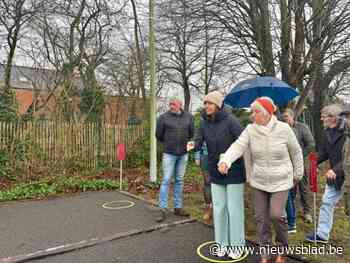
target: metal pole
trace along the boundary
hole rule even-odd
[[[156,59],[155,48],[155,40],[154,23],[155,25],[154,13],[155,5],[154,0],[149,0],[149,43],[150,65],[150,169],[149,167],[150,173],[150,181],[155,182],[157,178],[157,162],[156,158],[157,152],[155,133],[156,129],[156,94],[155,90],[156,86],[156,70],[155,63]]]
[[[120,188],[119,186],[121,192],[122,190],[122,162],[123,162],[121,159],[120,164]]]

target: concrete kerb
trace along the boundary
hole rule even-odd
[[[146,199],[137,195],[135,195],[125,191],[118,191],[121,193],[129,197],[139,200],[143,201],[153,206],[157,207],[158,205],[156,202],[149,200]],[[306,263],[310,262],[310,261],[304,258],[294,255],[288,255],[289,258],[302,262]],[[204,222],[197,220],[196,220],[191,223],[197,222],[205,226],[206,227],[213,229],[213,226],[211,225],[205,224]],[[250,243],[258,247],[258,243],[257,243],[253,241],[247,240]]]
[[[152,226],[148,228],[140,229],[134,229],[130,231],[119,233],[114,234],[106,237],[100,238],[93,238],[77,242],[58,246],[50,248],[44,250],[40,250],[33,253],[26,254],[9,257],[0,259],[0,263],[14,263],[25,262],[36,259],[41,259],[46,257],[58,255],[82,249],[91,247],[112,241],[146,233],[177,226],[177,225],[181,225],[193,223],[199,223],[209,228],[214,228],[198,220],[194,219],[185,219],[169,223],[159,224]],[[157,207],[157,203],[151,201],[139,196],[123,191],[117,191],[124,195],[144,202],[154,207]],[[296,260],[300,262],[310,262],[306,260],[296,256],[288,255],[289,258]],[[250,243],[257,246],[257,243],[247,240]]]
[[[121,233],[113,234],[113,235],[101,238],[94,238],[74,243],[72,243],[37,251],[36,252],[17,256],[0,259],[0,263],[13,263],[26,262],[30,260],[39,259],[51,256],[62,254],[73,251],[90,247],[102,244],[108,242],[124,238],[151,232],[162,229],[176,226],[195,222],[195,219],[186,219],[168,223],[155,225],[148,228],[140,229],[136,229],[129,231]]]
[[[13,263],[26,262],[30,260],[46,258],[46,257],[58,255],[82,249],[91,247],[112,241],[133,236],[168,228],[191,223],[196,222],[196,219],[186,219],[173,222],[154,225],[150,227],[141,229],[134,229],[130,231],[119,233],[104,237],[100,238],[93,238],[73,243],[66,244],[42,250],[37,251],[32,253],[24,254],[11,257],[4,258],[0,258],[0,263]],[[155,203],[138,196],[122,191],[117,191],[124,195],[144,202],[155,207],[158,205]]]

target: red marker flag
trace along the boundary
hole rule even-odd
[[[117,149],[117,156],[118,160],[122,161],[125,160],[126,156],[126,151],[125,144],[118,144]]]
[[[317,180],[317,161],[318,157],[316,153],[310,153],[308,157],[309,161],[309,167],[310,169],[309,174],[309,178],[310,188],[311,192],[317,193],[317,189],[318,185]]]

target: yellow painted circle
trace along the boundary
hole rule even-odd
[[[248,255],[248,253],[247,252],[241,256],[241,258],[233,260],[219,260],[213,259],[203,255],[201,251],[202,248],[210,244],[212,244],[216,242],[214,241],[209,241],[200,245],[197,249],[197,255],[201,258],[207,261],[207,262],[220,263],[230,263],[239,262],[245,259]]]
[[[107,202],[102,205],[103,208],[113,210],[117,210],[130,208],[136,205],[135,204],[135,203],[131,201],[125,200],[118,200],[120,201],[115,201]],[[109,205],[113,204],[117,204],[116,203],[122,204],[126,204],[125,205],[114,207]]]

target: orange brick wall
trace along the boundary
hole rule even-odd
[[[126,124],[128,118],[131,114],[133,105],[135,102],[135,112],[137,117],[143,118],[143,112],[144,112],[142,100],[141,98],[135,98],[115,96],[106,97],[106,105],[105,109],[104,116],[106,122],[112,124]],[[24,89],[16,89],[15,92],[17,101],[19,105],[19,115],[24,114],[32,103],[34,98],[33,91]],[[56,97],[52,96],[47,104],[46,108],[35,112],[35,116],[40,116],[44,115],[49,118],[54,116],[57,105]],[[79,113],[79,108],[80,98],[76,97],[73,100],[75,111]],[[38,97],[39,103],[46,101],[48,94],[41,92]]]

